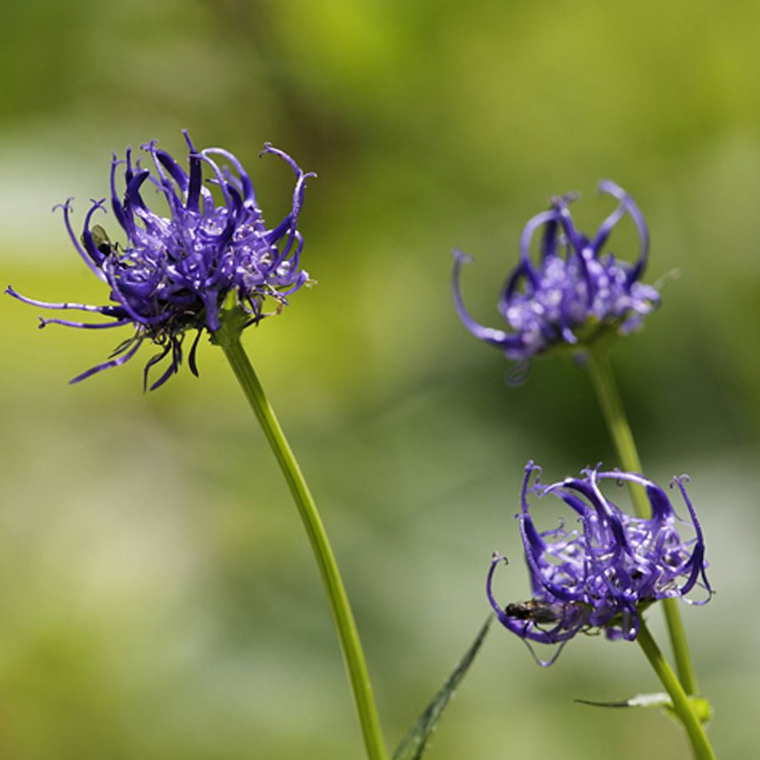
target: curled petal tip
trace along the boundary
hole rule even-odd
[[[72,205],[72,201],[75,200],[73,196],[67,198],[65,202],[55,204],[50,211],[54,212],[60,209],[65,213],[71,210]]]
[[[519,360],[508,369],[505,374],[505,382],[512,387],[518,387],[524,383],[530,374],[531,364],[530,359]]]
[[[465,264],[469,264],[474,262],[474,258],[470,255],[466,253],[460,248],[457,247],[453,249],[452,254],[456,261]]]
[[[628,197],[628,195],[623,188],[616,183],[608,179],[602,179],[598,182],[597,189],[600,194],[608,194],[621,199]]]
[[[581,199],[581,193],[578,191],[569,191],[559,195],[555,195],[550,198],[550,206],[557,208],[565,209],[569,204]]]

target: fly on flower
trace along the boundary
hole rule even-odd
[[[562,620],[564,613],[562,605],[534,599],[525,602],[508,604],[504,610],[507,615],[516,619],[535,623],[536,625],[543,624],[556,623]]]
[[[659,303],[659,294],[656,289],[639,281],[646,267],[649,245],[649,233],[643,216],[630,195],[612,181],[602,181],[599,186],[600,192],[612,196],[618,205],[602,223],[593,236],[587,236],[576,229],[568,206],[575,196],[567,195],[553,199],[550,208],[529,220],[522,233],[519,248],[519,262],[507,278],[498,301],[498,310],[509,328],[505,330],[483,326],[475,321],[464,306],[460,290],[461,267],[473,259],[456,249],[452,283],[453,298],[458,313],[466,328],[476,337],[501,349],[507,358],[518,361],[518,368],[527,366],[531,358],[558,344],[577,346],[589,343],[611,328],[621,333],[631,332]],[[640,239],[639,253],[633,264],[620,261],[611,253],[603,253],[613,229],[627,215],[633,220]],[[530,253],[532,240],[539,230],[543,230],[538,262],[532,261]]]
[[[495,553],[488,573],[486,587],[488,598],[501,623],[525,641],[561,646],[580,632],[604,630],[608,638],[634,640],[638,635],[641,614],[651,604],[661,599],[679,597],[690,603],[700,605],[709,600],[712,590],[706,576],[705,545],[701,527],[685,488],[685,478],[673,478],[690,518],[693,538],[682,538],[678,530],[679,519],[665,491],[640,475],[617,471],[584,470],[582,478],[571,478],[546,486],[531,481],[541,470],[531,462],[527,465],[521,495],[520,527],[533,598],[526,603],[498,604],[493,591],[494,572],[504,558]],[[647,519],[629,516],[602,492],[601,483],[610,480],[619,486],[631,481],[644,489],[650,504],[652,516]],[[529,499],[531,494],[539,498],[552,495],[569,507],[578,527],[568,529],[563,522],[556,528],[540,531],[536,528]],[[705,590],[706,598],[696,601],[688,597],[696,586]]]
[[[99,225],[93,225],[91,232],[93,244],[98,251],[104,255],[109,255],[113,252],[115,248],[110,239],[107,233],[103,227]],[[84,234],[80,239],[80,243],[84,246]]]
[[[106,317],[108,322],[88,322],[41,318],[40,328],[52,324],[89,329],[132,327],[133,335],[119,344],[109,359],[72,379],[72,384],[130,360],[145,341],[156,343],[160,350],[148,360],[143,374],[146,388],[150,369],[165,360],[167,366],[149,388],[156,389],[178,371],[184,355],[183,345],[187,331],[197,331],[187,357],[190,370],[197,376],[196,351],[201,334],[218,332],[225,309],[233,307],[244,315],[244,328],[282,310],[288,296],[310,281],[307,273],[299,268],[303,241],[296,225],[303,201],[306,180],[315,174],[303,172],[290,156],[266,143],[263,153],[272,153],[288,164],[296,176],[291,208],[279,223],[268,227],[258,205],[252,182],[236,156],[221,147],[196,150],[185,131],[189,155],[187,172],[170,154],[157,148],[155,140],[143,146],[152,168],[144,168],[127,149],[125,159],[112,158],[110,207],[127,240],[124,246],[112,242],[103,226],[91,223],[96,212],[105,212],[105,199],[94,201],[85,218],[81,236],[76,236],[71,223],[71,198],[62,205],[65,226],[76,250],[93,273],[110,288],[110,303],[102,306],[66,302],[51,303],[22,296],[9,286],[5,292],[21,301],[45,309],[81,311]],[[143,190],[151,186],[163,195],[169,213],[154,211]],[[122,172],[123,188],[117,190],[117,174]],[[264,310],[270,301],[275,310]]]

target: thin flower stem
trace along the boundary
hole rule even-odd
[[[606,348],[592,348],[587,353],[588,367],[595,390],[623,469],[632,472],[642,474],[642,468],[630,426],[627,420],[608,357]],[[663,599],[664,611],[671,644],[679,678],[687,694],[691,696],[698,694],[696,675],[689,652],[686,636],[676,599]],[[649,518],[651,510],[644,489],[639,485],[629,481],[628,486],[635,513],[642,518]]]
[[[674,710],[684,726],[688,734],[696,760],[715,760],[716,756],[710,744],[703,726],[696,714],[689,699],[675,674],[670,667],[648,629],[646,624],[642,619],[637,640],[659,679],[671,698]]]
[[[223,324],[221,329],[214,336],[223,350],[239,383],[267,438],[290,488],[314,553],[326,591],[341,647],[363,735],[367,756],[371,760],[388,760],[365,659],[351,607],[325,530],[314,501],[298,464],[236,332]]]
[[[642,474],[642,467],[630,426],[627,419],[607,355],[606,350],[592,348],[587,353],[589,370],[596,393],[622,466],[625,470]],[[650,506],[643,488],[639,485],[628,481],[629,490],[634,509],[638,517],[647,519],[651,516]]]

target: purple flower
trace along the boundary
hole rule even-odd
[[[682,597],[689,603],[702,604],[709,600],[712,590],[706,576],[705,549],[702,531],[684,485],[687,477],[674,478],[672,484],[678,487],[687,508],[694,536],[686,541],[679,536],[676,523],[682,523],[663,489],[640,475],[620,471],[600,472],[596,469],[583,471],[583,478],[568,478],[548,486],[539,486],[538,479],[530,486],[531,477],[541,469],[530,462],[526,467],[521,497],[522,509],[518,516],[533,595],[529,602],[500,606],[495,599],[492,588],[495,569],[504,558],[494,553],[487,580],[487,596],[501,623],[526,641],[562,645],[579,632],[603,628],[609,638],[635,639],[639,630],[641,613],[650,604],[663,598]],[[556,528],[540,532],[535,526],[528,498],[529,492],[541,497],[552,494],[571,509],[579,527],[567,530],[563,521]],[[630,517],[601,492],[600,482],[612,480],[620,487],[626,480],[644,488],[651,507],[651,519]],[[708,595],[701,602],[685,598],[697,586],[705,589]]]
[[[303,242],[296,226],[308,177],[287,154],[266,144],[262,153],[273,153],[289,164],[296,176],[291,210],[274,227],[266,227],[250,178],[234,154],[218,147],[197,151],[185,131],[189,152],[187,172],[166,152],[157,148],[155,140],[143,146],[152,164],[151,170],[133,162],[129,148],[123,161],[114,156],[111,167],[111,208],[127,239],[124,246],[111,242],[103,227],[91,224],[96,213],[104,210],[105,199],[94,201],[86,216],[80,239],[71,228],[71,198],[62,207],[65,225],[74,246],[92,272],[110,287],[110,305],[97,306],[74,303],[50,303],[24,297],[8,286],[6,292],[21,301],[44,308],[98,313],[112,321],[95,323],[41,318],[40,328],[52,323],[92,330],[131,325],[133,334],[117,346],[110,358],[72,379],[73,384],[101,371],[128,362],[146,339],[158,345],[160,350],[145,365],[144,383],[147,388],[149,370],[166,358],[166,367],[151,389],[161,386],[181,365],[185,332],[197,330],[187,358],[192,373],[198,375],[195,354],[203,330],[212,334],[220,328],[223,310],[233,305],[245,314],[244,327],[282,310],[288,296],[308,281],[308,274],[298,268]],[[147,182],[163,195],[161,211],[153,210],[142,195]],[[123,165],[123,192],[117,191],[117,169]],[[265,301],[274,301],[274,312],[264,312]],[[204,184],[204,170],[209,176]]]
[[[647,226],[639,209],[630,196],[611,181],[601,181],[599,190],[617,199],[619,205],[602,223],[594,236],[590,238],[577,231],[567,205],[575,196],[554,197],[550,209],[533,217],[524,228],[520,242],[520,260],[507,279],[498,302],[498,310],[509,326],[507,331],[480,325],[470,316],[463,303],[460,290],[460,267],[473,259],[456,249],[452,280],[452,292],[457,311],[466,328],[476,337],[502,349],[507,357],[524,364],[532,357],[545,351],[553,345],[563,343],[574,346],[589,342],[611,327],[624,334],[635,328],[644,316],[659,304],[659,293],[652,287],[639,282],[647,261],[649,242]],[[627,213],[632,218],[640,237],[640,255],[634,264],[619,262],[612,253],[602,256],[602,251],[613,229]],[[530,248],[533,236],[543,226],[543,237],[538,265],[530,259]]]

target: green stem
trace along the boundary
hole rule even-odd
[[[605,350],[590,348],[587,354],[589,371],[596,393],[622,466],[627,471],[642,474],[643,470],[630,427],[628,423],[612,370]],[[640,485],[628,481],[630,495],[636,515],[641,518],[649,518],[651,513],[650,506],[644,490]]]
[[[314,553],[326,591],[341,647],[363,735],[367,755],[370,760],[386,760],[387,756],[366,663],[351,607],[326,533],[312,496],[289,444],[240,341],[238,332],[230,325],[224,324],[214,336],[223,350],[239,383],[266,436],[290,488]]]
[[[622,468],[627,471],[642,474],[642,468],[629,423],[628,423],[612,370],[609,362],[606,348],[592,348],[587,351],[588,366],[592,381],[612,438],[614,442]],[[666,621],[679,679],[688,695],[696,695],[698,691],[696,676],[690,656],[685,632],[676,599],[665,599],[663,602]],[[629,481],[628,485],[635,513],[642,518],[650,518],[650,507],[644,489],[639,485]]]
[[[688,734],[696,760],[715,760],[715,754],[709,742],[703,726],[693,709],[692,705],[681,684],[670,667],[642,619],[637,640],[658,677],[671,698],[674,710],[684,726]]]

